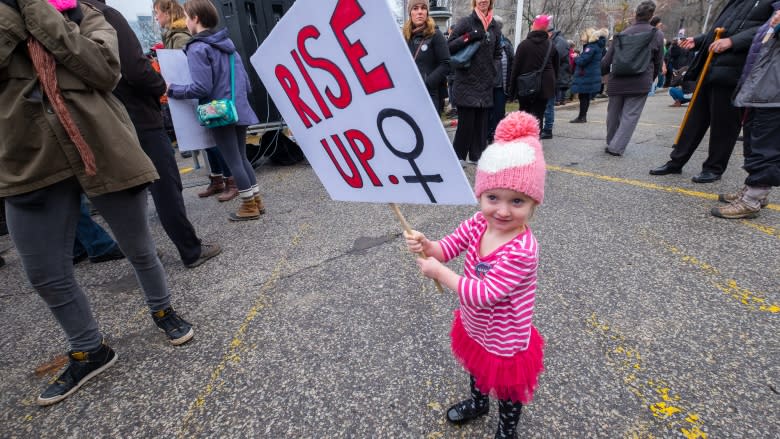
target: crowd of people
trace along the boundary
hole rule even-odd
[[[530,403],[542,365],[542,339],[531,323],[538,245],[527,223],[544,194],[544,155],[540,139],[552,139],[555,108],[576,94],[580,111],[572,123],[586,123],[590,103],[597,94],[608,94],[605,154],[618,157],[625,153],[649,95],[666,83],[676,106],[690,106],[668,163],[649,172],[653,175],[679,174],[709,129],[709,154],[694,182],[707,183],[721,179],[739,135],[744,130],[745,187],[718,197],[727,204],[713,208],[711,214],[725,218],[753,218],[768,201],[769,188],[780,185],[780,148],[776,141],[780,123],[779,43],[780,3],[773,0],[730,0],[705,34],[664,43],[663,26],[652,0],[638,3],[633,23],[614,36],[606,29],[587,28],[580,36],[581,50],[553,26],[554,16],[537,15],[526,37],[514,47],[502,33],[502,20],[493,13],[493,0],[472,0],[472,13],[458,19],[445,36],[430,18],[428,0],[410,0],[402,33],[436,112],[442,114],[448,102],[459,118],[452,147],[463,166],[476,165],[475,191],[481,211],[441,241],[430,241],[420,231],[406,234],[408,250],[430,255],[418,261],[422,272],[458,292],[461,308],[453,323],[453,351],[471,377],[471,397],[449,408],[447,420],[460,424],[488,413],[488,394],[500,399],[497,437],[514,437],[522,405]],[[4,198],[4,218],[28,279],[60,325],[70,345],[69,362],[62,374],[37,398],[40,406],[58,403],[115,362],[118,356],[103,338],[87,298],[74,276],[74,265],[87,258],[95,263],[126,257],[134,269],[153,321],[174,345],[186,344],[194,336],[193,326],[176,312],[147,220],[147,194],[151,194],[159,220],[187,268],[195,268],[221,253],[219,244],[203,242],[188,219],[182,195],[182,185],[165,119],[167,99],[235,100],[237,123],[212,128],[216,145],[207,149],[211,183],[199,197],[217,195],[220,201],[240,200],[238,209],[228,215],[232,221],[256,220],[265,210],[256,177],[245,151],[247,127],[259,122],[247,99],[250,87],[248,75],[227,30],[219,27],[219,14],[211,0],[154,0],[155,17],[163,30],[160,47],[184,50],[193,82],[186,84],[166,83],[145,54],[125,18],[102,0],[0,0],[0,27],[4,43],[0,52],[0,98],[11,108],[0,117],[0,196]],[[441,264],[466,251],[466,264],[463,277]],[[111,228],[114,239],[90,218],[93,205]],[[505,115],[506,101],[516,101],[521,111]]]

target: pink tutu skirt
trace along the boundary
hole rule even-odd
[[[538,375],[543,371],[543,353],[544,339],[532,325],[528,349],[521,351],[510,357],[503,357],[490,353],[467,334],[461,320],[460,311],[455,310],[451,333],[451,348],[455,357],[469,373],[475,377],[477,389],[500,400],[509,400],[526,404],[532,401],[534,391],[537,386]]]

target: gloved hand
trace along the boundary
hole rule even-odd
[[[484,38],[485,36],[485,31],[481,29],[475,29],[463,35],[464,42],[469,42],[478,41]]]

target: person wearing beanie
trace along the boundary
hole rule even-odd
[[[433,20],[429,15],[428,4],[427,0],[411,0],[408,6],[408,18],[403,27],[403,35],[434,105],[440,115],[443,109],[446,76],[449,72],[449,61],[450,55],[446,40],[441,32],[437,29]]]
[[[520,43],[515,52],[510,82],[510,96],[518,100],[520,110],[527,111],[539,120],[541,130],[548,101],[555,96],[555,83],[559,65],[559,56],[554,43],[550,39],[547,31],[550,21],[550,15],[539,15],[534,20],[527,38]],[[523,74],[535,72],[542,69],[541,87],[536,94],[522,97],[516,83],[518,76]]]
[[[522,406],[532,400],[538,376],[543,370],[543,340],[532,323],[537,281],[538,244],[528,224],[536,208],[544,200],[545,161],[540,141],[538,120],[528,113],[518,111],[509,114],[497,126],[493,144],[487,147],[477,165],[474,190],[480,205],[480,211],[462,223],[454,232],[438,241],[430,241],[419,230],[404,234],[407,246],[412,253],[424,253],[427,258],[418,258],[417,262],[423,274],[442,283],[458,295],[460,306],[456,311],[451,331],[451,347],[455,356],[470,375],[471,392],[469,398],[450,407],[446,415],[448,422],[461,424],[487,414],[489,410],[489,394],[497,397],[500,416],[495,438],[515,438]],[[464,275],[460,275],[443,265],[465,251]]]

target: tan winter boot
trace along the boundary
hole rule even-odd
[[[223,175],[217,175],[215,176],[209,176],[210,182],[206,189],[204,191],[197,193],[198,197],[203,198],[211,196],[217,194],[221,193],[225,188],[225,183]]]
[[[258,219],[260,214],[257,204],[254,197],[247,198],[242,198],[241,203],[237,212],[229,214],[229,220],[234,221],[242,221]]]
[[[233,177],[229,177],[225,179],[225,184],[223,193],[217,197],[219,202],[224,202],[229,201],[235,198],[238,194],[238,189],[235,181]]]
[[[265,208],[262,199],[259,194],[255,194],[254,197],[255,202],[258,208],[259,214],[261,214],[261,215],[265,213]]]

